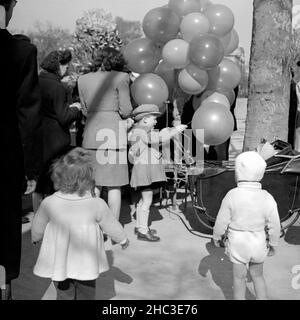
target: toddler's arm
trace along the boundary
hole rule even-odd
[[[40,205],[38,210],[33,219],[31,229],[32,242],[34,243],[40,241],[43,237],[46,226],[49,222],[49,218],[47,214],[47,208],[46,210],[45,199]]]
[[[280,237],[281,227],[279,215],[277,207],[277,203],[275,201],[272,196],[271,210],[270,208],[270,210],[267,221],[266,220],[266,225],[268,229],[269,240],[269,244],[272,248],[278,245],[278,242]]]
[[[225,233],[231,220],[231,208],[230,201],[228,193],[224,198],[221,204],[217,217],[213,231],[213,241],[216,242],[222,240],[222,237]]]
[[[98,215],[97,220],[100,226],[104,233],[106,233],[110,238],[111,236],[112,240],[122,245],[122,247],[126,246],[127,242],[127,237],[125,232],[121,224],[117,220],[107,205],[102,199],[98,198],[99,206],[99,211]]]

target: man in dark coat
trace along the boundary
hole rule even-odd
[[[13,0],[0,0],[0,68],[1,72],[0,83],[0,106],[1,110],[0,123],[0,139],[2,154],[0,158],[1,177],[3,189],[0,193],[0,202],[1,206],[0,221],[0,265],[5,267],[6,286],[2,288],[1,293],[2,299],[11,299],[11,281],[19,276],[21,250],[21,228],[22,194],[25,190],[29,192],[34,190],[34,180],[38,173],[41,154],[39,139],[36,134],[40,125],[40,98],[37,69],[37,49],[27,41],[15,38],[6,29],[17,1]]]

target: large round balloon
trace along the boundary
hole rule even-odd
[[[176,37],[176,36],[179,31],[180,23],[180,19],[178,15],[173,11],[169,8],[163,7],[159,7],[151,10],[146,14],[143,20],[142,26],[144,32],[147,37],[155,42],[164,43]]]
[[[197,66],[202,69],[208,69],[216,67],[222,60],[224,56],[224,49],[222,44],[220,40],[215,36],[210,34],[205,34],[207,35],[202,35],[194,37],[190,43],[190,47],[189,56],[192,62]]]
[[[199,0],[200,4],[200,12],[204,12],[207,8],[208,6],[212,5],[212,2],[209,0]]]
[[[131,93],[133,98],[137,104],[154,104],[162,108],[163,103],[168,100],[168,89],[167,85],[163,79],[159,76],[155,74],[151,73],[147,73],[139,76],[133,83],[131,87]]]
[[[205,89],[208,84],[208,75],[207,71],[203,70],[192,64],[189,64],[186,68],[186,70],[190,75],[195,80],[203,87],[204,87]]]
[[[224,48],[224,56],[225,54],[225,50],[228,46],[231,40],[231,32],[228,33],[223,36],[219,37],[220,40]]]
[[[166,43],[164,47],[163,46],[162,54],[163,60],[168,64],[174,68],[178,69],[183,68],[188,65],[189,61],[189,43],[181,39],[173,39]]]
[[[204,144],[211,145],[218,145],[223,143],[229,139],[233,132],[234,128],[234,120],[229,108],[221,104],[213,102],[209,102],[207,103],[203,103],[200,108],[198,108],[194,114],[192,121],[192,128],[195,136],[197,137],[196,130],[204,130]]]
[[[228,91],[235,88],[240,83],[241,79],[241,71],[239,66],[234,62],[228,58],[224,58],[219,65],[215,68],[208,71],[209,77],[209,88],[217,89],[223,89],[224,91]]]
[[[127,63],[127,67],[133,72],[140,73],[148,73],[154,70],[159,62],[160,58],[159,51],[157,47],[154,42],[147,38],[140,38],[132,41],[127,45],[124,51],[124,57]]]
[[[223,36],[231,31],[234,25],[234,17],[233,13],[230,8],[224,5],[220,4],[213,4],[209,6],[208,6],[204,12],[205,16],[206,15],[210,22],[210,31],[215,34],[219,36]]]
[[[202,102],[209,98],[214,94],[217,93],[222,95],[226,97],[229,102],[229,106],[230,106],[234,103],[235,97],[235,93],[233,89],[232,90],[228,90],[218,89],[218,91],[217,91],[213,89],[207,89],[201,93],[201,95],[195,97],[193,106],[195,110],[198,109],[198,108]]]
[[[190,13],[195,12],[199,12],[200,10],[200,5],[199,0],[169,0],[168,7],[172,9],[179,17],[182,17]]]
[[[234,28],[233,28],[231,32],[230,42],[229,43],[225,49],[225,55],[228,55],[237,49],[239,44],[239,38],[238,34]]]
[[[209,21],[207,17],[203,14],[199,12],[195,12],[187,15],[183,18],[181,22],[180,29],[181,35],[183,39],[189,42],[196,36],[207,33],[209,31],[210,27]]]
[[[205,93],[202,97],[202,95],[195,95],[195,97],[193,99],[192,103],[194,110],[197,110],[200,106],[203,103],[213,102],[221,104],[229,108],[230,108],[230,104],[231,105],[228,99],[225,95],[218,92],[214,92],[207,97]]]
[[[175,70],[163,60],[158,64],[158,65],[155,70],[154,73],[161,77],[166,83],[168,87],[169,93],[170,95],[176,84],[176,79]]]
[[[205,86],[201,84],[193,78],[187,70],[188,69],[184,69],[182,70],[181,70],[178,76],[178,84],[179,86],[184,92],[192,95],[202,93],[200,92],[204,91],[208,81],[208,77],[206,73],[207,78],[205,79],[204,75],[203,77],[203,83],[206,80]]]

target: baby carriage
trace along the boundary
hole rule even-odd
[[[261,186],[272,194],[277,203],[281,223],[282,233],[296,222],[300,215],[300,197],[298,187],[298,181],[300,173],[300,154],[292,150],[291,146],[287,143],[280,140],[277,140],[271,144],[279,151],[276,155],[267,160],[267,168]],[[234,162],[228,161],[219,162],[217,161],[205,161],[203,171],[199,174],[189,174],[187,178],[187,188],[191,196],[193,211],[198,221],[204,226],[212,231],[216,217],[222,200],[228,191],[236,186],[234,166]]]

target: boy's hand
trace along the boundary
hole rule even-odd
[[[187,125],[184,125],[183,124],[175,126],[175,129],[180,133],[184,131],[187,127]]]
[[[126,122],[127,130],[130,130],[134,124],[134,120],[132,118],[128,118],[127,120],[126,118]]]
[[[268,256],[274,256],[276,252],[275,247],[271,246],[269,246]]]
[[[221,247],[220,242],[221,241],[217,240],[213,239],[213,242],[216,247]]]
[[[121,242],[120,244],[122,249],[125,250],[129,245],[129,241],[127,238],[125,242]]]

